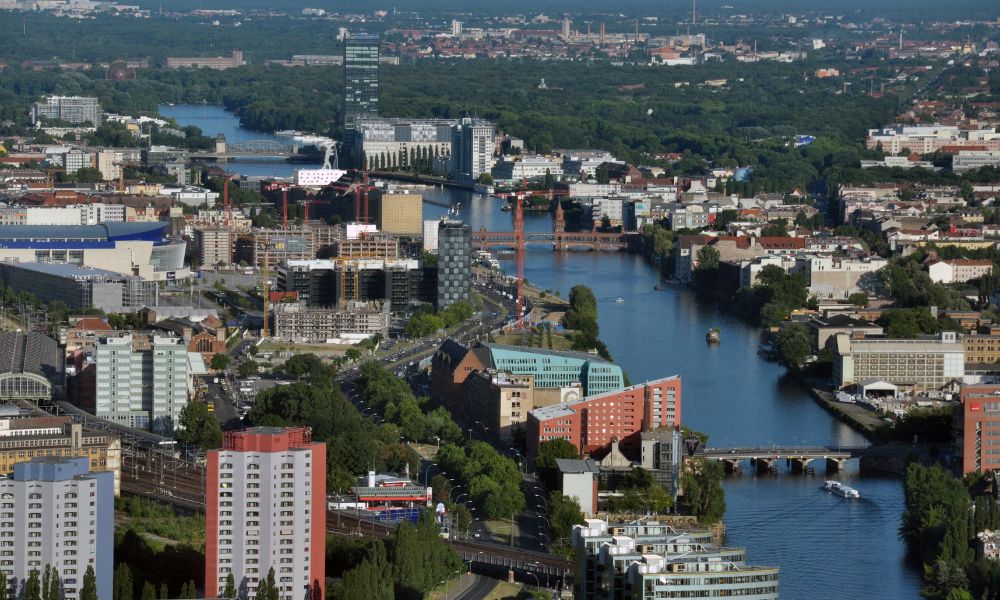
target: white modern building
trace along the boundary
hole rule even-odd
[[[928,271],[931,281],[938,283],[962,283],[991,274],[993,269],[993,262],[988,259],[951,259],[947,260],[939,260],[929,263]]]
[[[462,181],[475,181],[481,174],[490,172],[492,166],[496,140],[496,127],[492,122],[468,117],[462,119],[452,127],[451,134],[452,145],[451,154],[451,174],[454,179]]]
[[[340,180],[348,171],[337,169],[299,169],[295,171],[295,183],[297,186],[310,187],[322,187],[330,185]]]
[[[63,96],[47,96],[42,101],[36,102],[32,105],[31,113],[32,123],[37,124],[41,120],[59,120],[77,124],[88,122],[95,126],[101,125],[102,108],[95,97]]]
[[[53,567],[60,578],[65,600],[78,600],[87,570],[93,568],[96,580],[98,598],[111,598],[114,563],[114,472],[89,472],[88,458],[40,457],[27,462],[15,464],[12,476],[0,480],[0,567],[9,585],[26,581],[32,571],[43,572],[47,565]],[[9,589],[9,597],[19,597]]]
[[[561,161],[541,155],[522,155],[514,157],[504,157],[495,164],[492,170],[493,180],[506,181],[535,180],[543,179],[548,173],[557,180],[561,179],[563,172],[563,165]]]
[[[952,159],[952,170],[957,173],[962,173],[967,171],[989,166],[995,167],[1000,166],[1000,151],[959,151]]]

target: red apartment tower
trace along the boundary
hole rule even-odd
[[[1000,385],[968,385],[961,388],[961,398],[963,418],[962,450],[963,474],[984,473],[1000,469]]]
[[[326,463],[325,444],[312,442],[310,428],[259,427],[237,432],[226,433],[222,449],[208,452],[206,480],[206,553],[205,598],[217,598],[224,591],[228,575],[232,572],[239,598],[255,597],[258,585],[273,567],[282,600],[325,597]]]

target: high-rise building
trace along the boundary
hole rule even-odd
[[[463,23],[460,21],[452,19],[451,24],[451,33],[453,37],[461,37],[463,32]]]
[[[439,225],[438,236],[438,259],[437,306],[439,311],[458,301],[469,302],[470,296],[472,263],[471,238],[471,228],[459,220],[442,220]]]
[[[471,181],[475,180],[483,173],[489,173],[492,167],[495,142],[495,124],[481,119],[463,118],[452,129],[452,158],[451,169],[453,178]]]
[[[379,50],[380,40],[378,35],[366,34],[348,34],[345,40],[344,59],[345,87],[345,127],[352,130],[355,117],[378,117],[379,61]]]
[[[255,595],[259,584],[273,567],[282,600],[325,597],[326,473],[326,444],[312,441],[310,428],[259,427],[239,432],[227,432],[222,449],[208,452],[206,491],[206,551],[205,598],[217,598],[225,586],[228,575],[233,574],[241,600]]]
[[[194,231],[194,242],[200,265],[205,266],[228,265],[232,264],[233,244],[233,235],[230,229],[222,227],[197,227]]]
[[[95,415],[133,427],[153,430],[158,433],[171,434],[178,423],[181,411],[187,404],[190,368],[187,347],[181,338],[157,335],[126,334],[118,336],[102,338],[97,345],[96,358],[96,372]]]
[[[0,567],[9,583],[26,581],[32,571],[44,571],[47,565],[55,569],[62,581],[64,599],[78,600],[87,568],[92,566],[96,577],[97,598],[112,598],[112,588],[114,533],[114,474],[110,472],[90,473],[87,458],[41,457],[16,464],[10,477],[0,480],[0,536],[3,549]]]
[[[963,385],[960,396],[962,407],[962,431],[957,437],[958,449],[962,459],[964,474],[993,472],[1000,468],[1000,402],[1000,384]]]
[[[80,124],[88,122],[95,126],[101,125],[102,109],[96,97],[63,96],[47,96],[42,101],[34,103],[31,110],[32,123],[38,123],[40,119],[53,120],[60,120]]]

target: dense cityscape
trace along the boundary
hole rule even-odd
[[[867,598],[1000,599],[1000,6],[986,1],[798,4],[775,0],[740,3],[580,3],[342,2],[0,0],[0,267],[0,600],[324,600],[629,600],[737,597],[755,600]]]

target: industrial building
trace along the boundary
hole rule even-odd
[[[747,564],[745,549],[717,546],[710,530],[684,529],[648,519],[625,522],[610,522],[599,519],[585,519],[584,524],[573,526],[572,539],[577,564],[573,598],[580,600],[652,600],[684,598],[736,597],[748,600],[779,600],[779,570],[775,567],[760,567]]]
[[[678,375],[617,390],[590,395],[578,400],[535,409],[528,414],[526,440],[528,457],[534,457],[541,443],[556,439],[566,439],[582,452],[587,453],[606,447],[613,442],[639,449],[641,432],[662,428],[673,429],[681,426],[681,380]]]
[[[56,340],[37,332],[24,333],[20,331],[0,333],[0,401],[5,402],[27,401],[37,403],[41,401],[60,400],[64,398],[64,362],[63,355]]]
[[[122,312],[156,304],[158,285],[156,281],[148,281],[136,276],[124,275],[107,270],[84,267],[69,264],[0,262],[0,278],[4,285],[35,296],[43,303],[62,302],[72,309],[83,309],[98,308],[107,312]]]
[[[32,124],[36,124],[44,120],[59,120],[77,124],[89,123],[95,127],[102,124],[102,110],[97,98],[93,97],[65,96],[46,96],[43,100],[32,104],[31,113]]]
[[[844,332],[834,337],[833,380],[835,387],[842,388],[854,385],[863,387],[878,382],[911,392],[938,391],[962,381],[965,374],[965,354],[963,344],[955,332],[941,332],[937,337],[916,339],[854,338]]]
[[[32,571],[42,572],[47,566],[53,567],[61,578],[64,598],[74,600],[80,599],[85,573],[90,566],[94,570],[98,598],[111,598],[114,563],[114,489],[113,474],[108,472],[90,472],[88,459],[47,456],[16,464],[10,477],[0,480],[0,496],[4,512],[0,518],[0,534],[4,547],[0,568],[9,584],[26,581]]]
[[[377,334],[387,338],[391,319],[388,303],[383,301],[357,302],[349,301],[341,308],[308,307],[300,303],[279,303],[274,308],[274,337],[279,340],[295,343],[323,343],[352,344],[360,342]]]
[[[205,598],[219,598],[229,575],[233,575],[241,598],[254,597],[261,582],[273,566],[281,598],[325,598],[326,496],[326,444],[312,441],[310,428],[258,427],[238,432],[226,432],[222,449],[208,451],[206,474],[206,519]]]

